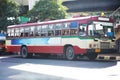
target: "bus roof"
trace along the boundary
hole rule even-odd
[[[83,20],[92,18],[96,18],[100,16],[88,16],[86,17],[79,17],[75,18],[65,19],[53,20],[40,22],[32,23],[28,23],[16,25],[11,25],[6,28],[20,27],[30,26],[34,26],[46,24],[58,23],[59,21],[59,23],[64,22],[68,22],[72,21]]]

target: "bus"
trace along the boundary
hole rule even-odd
[[[7,52],[10,52],[17,53],[23,57],[24,58],[30,57],[34,55],[32,54],[37,54],[44,55],[48,56],[52,54],[59,55],[63,55],[66,59],[71,60],[77,59],[75,58],[78,56],[87,56],[90,60],[94,60],[99,55],[97,54],[108,53],[114,53],[115,51],[115,41],[114,32],[113,21],[111,18],[98,16],[88,16],[86,17],[82,17],[66,19],[54,20],[41,22],[22,24],[16,25],[12,25],[7,27],[7,33],[6,48]]]
[[[5,43],[6,37],[4,33],[0,33],[0,55],[4,54],[5,50],[6,50],[5,47]]]

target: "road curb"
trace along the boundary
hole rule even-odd
[[[97,59],[102,60],[115,60],[120,61],[120,56],[98,56]]]

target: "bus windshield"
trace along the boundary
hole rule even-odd
[[[91,36],[97,37],[100,38],[104,37],[113,38],[114,37],[114,33],[113,30],[114,32],[113,27],[113,23],[107,22],[101,22],[93,21],[92,23],[88,25],[88,35]]]

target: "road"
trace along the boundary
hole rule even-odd
[[[119,80],[120,78],[120,61],[110,60],[97,60],[93,61],[85,60],[82,59],[74,61],[70,61],[54,58],[50,58],[44,59],[36,57],[29,59],[25,59],[18,57],[14,56],[10,55],[12,56],[0,56],[0,80]]]

